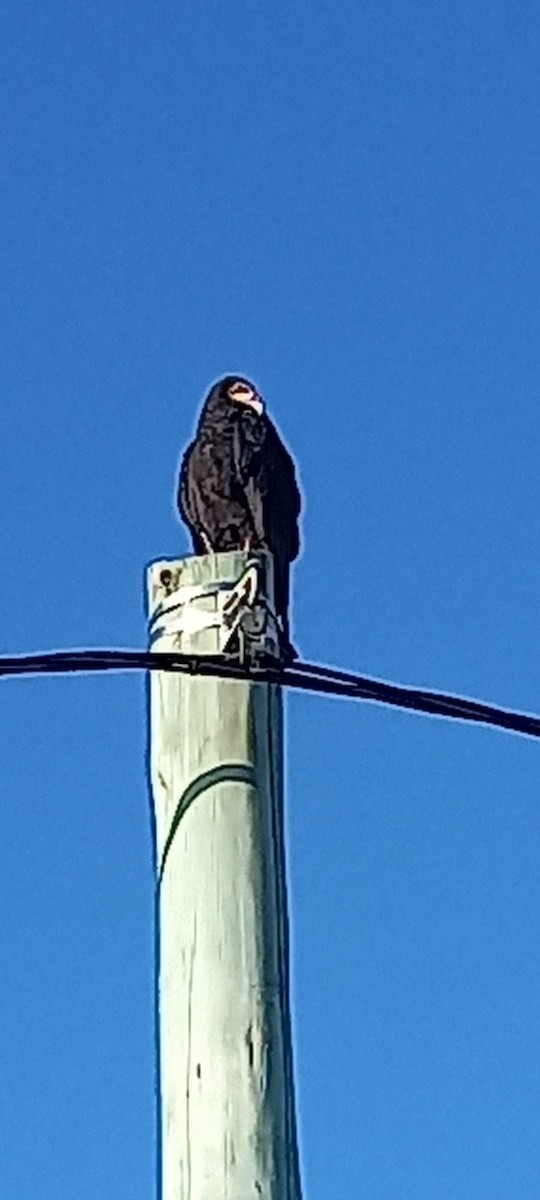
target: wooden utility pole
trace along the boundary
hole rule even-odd
[[[155,819],[158,899],[159,1011],[162,1200],[301,1200],[294,1109],[289,1001],[287,914],[283,840],[283,747],[281,691],[277,685],[153,671],[150,682],[150,767]],[[233,646],[235,613],[248,633],[247,645],[277,653],[267,606],[273,608],[272,562],[269,556],[235,552],[153,563],[148,570],[150,643],[153,650],[216,655]]]

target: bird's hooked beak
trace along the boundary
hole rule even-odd
[[[247,382],[238,380],[227,388],[227,395],[232,402],[244,404],[261,416],[264,410],[264,405],[262,399],[253,385]]]

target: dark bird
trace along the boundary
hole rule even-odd
[[[281,623],[285,654],[294,654],[289,641],[289,621],[288,617],[290,564],[299,553],[299,519],[301,500],[293,461],[265,410],[264,403],[254,384],[242,376],[230,375],[217,382],[207,396],[200,415],[194,440],[186,450],[181,464],[178,488],[178,509],[191,532],[195,554],[203,554],[221,551],[266,549],[273,554],[276,610]]]

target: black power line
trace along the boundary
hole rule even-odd
[[[0,657],[0,676],[45,675],[140,670],[178,672],[187,674],[274,683],[291,688],[339,697],[370,701],[384,705],[451,719],[484,724],[540,739],[540,717],[515,711],[458,696],[394,684],[370,677],[300,661],[288,666],[266,664],[248,667],[234,660],[223,657],[148,652],[139,650],[96,649],[88,650],[58,651],[20,656]]]

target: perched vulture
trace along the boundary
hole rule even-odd
[[[222,379],[211,389],[201,411],[194,440],[186,450],[181,465],[178,489],[178,508],[191,533],[195,554],[241,549],[269,549],[274,559],[276,609],[281,622],[285,652],[290,654],[288,610],[290,564],[297,556],[299,549],[298,522],[301,502],[293,461],[265,410],[262,399],[252,383],[243,377],[230,375]]]

